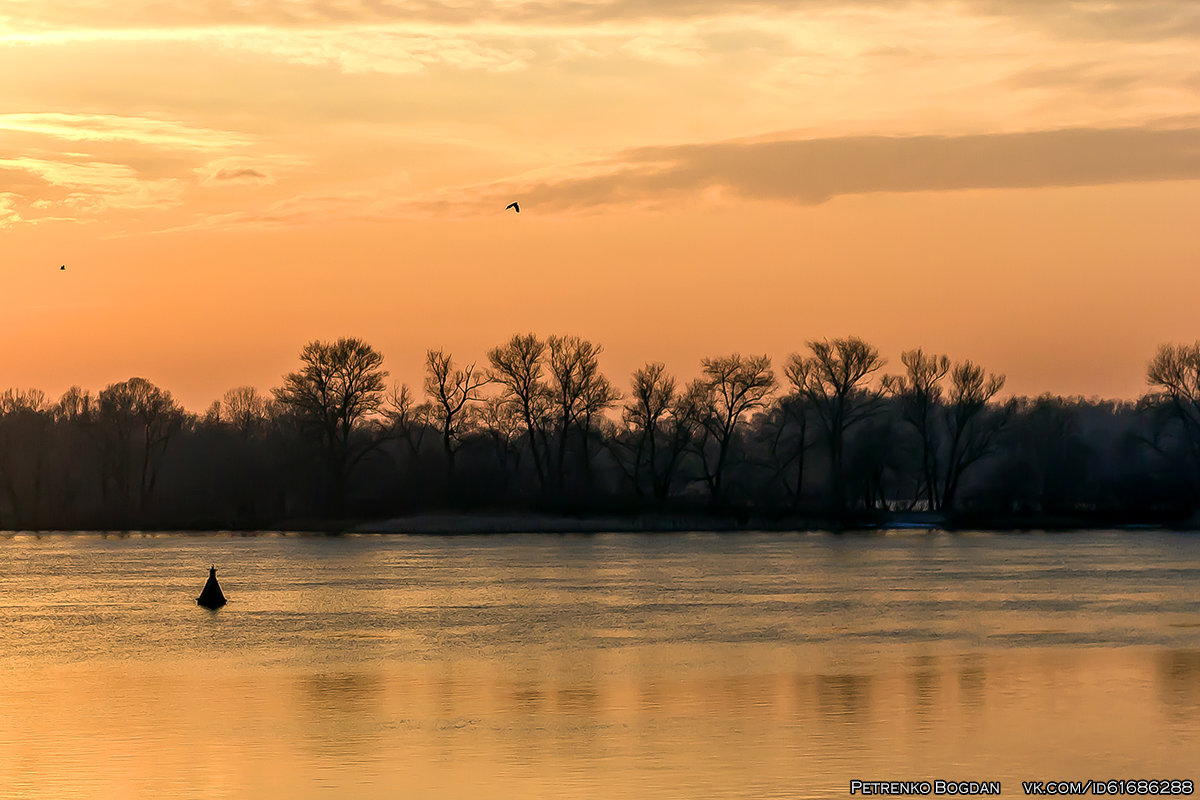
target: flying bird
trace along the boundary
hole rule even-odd
[[[519,214],[520,211],[519,204],[518,202],[514,202],[506,206],[505,210],[512,209]]]
[[[64,265],[60,266],[60,271],[61,271],[65,270],[65,263]]]

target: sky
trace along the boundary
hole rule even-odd
[[[460,362],[485,361],[487,350],[519,332],[578,334],[604,345],[603,369],[620,388],[642,362],[661,361],[682,380],[695,376],[702,356],[769,353],[777,366],[812,339],[857,335],[873,343],[898,373],[901,352],[918,346],[1007,375],[1007,393],[1134,398],[1145,390],[1145,366],[1159,344],[1200,340],[1200,61],[1200,4],[1192,0],[253,0],[123,0],[0,0],[0,385],[41,388],[54,398],[73,383],[95,391],[133,375],[149,378],[198,412],[232,386],[277,387],[308,340],[361,336],[384,354],[391,380],[420,387],[427,348],[444,348]]]

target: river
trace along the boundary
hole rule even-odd
[[[1022,796],[1021,780],[1200,778],[1200,535],[1146,531],[1007,534],[904,531],[867,535],[794,534],[520,535],[436,537],[385,535],[0,534],[0,798],[795,798],[848,796],[851,780],[1000,780],[1004,794]],[[194,603],[213,564],[230,603],[214,613]]]

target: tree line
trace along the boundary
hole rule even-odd
[[[310,342],[301,350],[298,366],[267,394],[248,386],[232,388],[202,414],[187,413],[168,391],[136,376],[93,393],[74,386],[53,402],[42,391],[10,389],[0,395],[0,528],[53,529],[262,527],[390,516],[431,510],[526,511],[590,514],[694,513],[728,516],[747,521],[863,521],[898,514],[927,515],[964,524],[1003,524],[1006,520],[1181,521],[1196,513],[1200,472],[1200,345],[1163,345],[1147,365],[1148,392],[1135,402],[1046,396],[999,399],[1006,379],[974,363],[916,349],[905,352],[892,372],[875,347],[856,337],[814,340],[777,367],[767,355],[732,354],[702,359],[698,378],[681,383],[659,362],[645,363],[620,387],[600,370],[601,345],[580,337],[519,334],[470,363],[438,348],[427,352],[423,387],[389,384],[382,354],[358,338]]]

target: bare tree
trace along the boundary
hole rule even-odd
[[[53,408],[53,413],[56,421],[71,421],[89,419],[96,411],[96,401],[89,392],[78,386],[73,386],[67,389]]]
[[[950,370],[950,359],[944,355],[927,355],[920,349],[905,351],[900,358],[907,370],[904,376],[883,376],[882,387],[899,401],[902,416],[916,431],[920,439],[922,467],[921,478],[917,488],[917,496],[924,494],[928,510],[940,509],[940,468],[938,456],[943,390],[941,383]]]
[[[104,450],[106,473],[126,511],[132,510],[135,497],[138,511],[145,511],[161,470],[162,460],[170,440],[184,425],[187,415],[168,391],[160,388],[143,378],[135,377],[123,382],[110,385],[100,392],[98,399],[98,417]]]
[[[622,418],[624,430],[612,438],[618,453],[615,460],[639,497],[644,496],[647,476],[652,497],[658,502],[670,497],[673,484],[685,461],[685,455],[694,444],[699,424],[697,420],[702,417],[696,397],[685,392],[676,392],[676,380],[667,374],[662,364],[656,362],[647,364],[635,372],[632,383],[633,391],[629,402],[624,406]]]
[[[454,368],[452,356],[439,349],[427,352],[427,375],[425,381],[425,393],[431,398],[432,418],[441,431],[443,446],[447,461],[447,486],[452,492],[455,478],[455,456],[469,427],[470,418],[468,404],[483,400],[479,390],[491,381],[487,375],[476,372],[474,362],[461,369]]]
[[[675,379],[666,373],[665,365],[659,362],[647,363],[635,372],[632,379],[632,394],[623,409],[623,421],[632,438],[633,463],[630,477],[636,493],[640,496],[643,492],[642,470],[645,463],[651,478],[651,488],[655,497],[660,497],[657,469],[662,422],[669,413],[675,400]]]
[[[619,395],[599,370],[598,357],[602,350],[601,346],[576,336],[552,336],[547,340],[549,360],[549,394],[557,426],[557,456],[555,460],[558,491],[563,493],[566,488],[566,456],[570,434],[573,427],[585,427],[594,415],[611,405]],[[586,431],[583,436],[584,458],[588,459]]]
[[[1153,390],[1148,397],[1148,403],[1167,408],[1181,430],[1188,458],[1193,468],[1195,479],[1200,477],[1200,341],[1190,345],[1163,344],[1148,365],[1147,380]]]
[[[378,447],[389,433],[375,417],[383,402],[386,372],[382,367],[383,356],[358,338],[342,338],[330,343],[315,341],[308,343],[301,352],[301,369],[285,376],[283,386],[273,391],[277,401],[290,410],[301,430],[313,436],[322,447],[331,487],[330,508],[339,515],[344,511],[345,493],[349,475],[365,455]]]
[[[98,411],[96,398],[89,392],[78,386],[70,386],[49,410],[56,430],[57,460],[52,481],[55,491],[51,499],[60,513],[65,512],[68,519],[75,520],[83,499],[96,484],[93,474],[94,462],[99,456],[96,421]]]
[[[487,437],[492,443],[499,471],[501,494],[508,491],[511,476],[520,468],[522,426],[519,409],[502,397],[494,396],[486,398],[480,407],[479,420]]]
[[[222,420],[234,426],[245,438],[264,426],[268,413],[268,399],[251,386],[239,386],[226,391],[219,405],[219,415]]]
[[[547,416],[550,398],[548,388],[542,379],[547,344],[533,334],[513,335],[509,342],[490,351],[488,355],[493,371],[493,379],[503,385],[503,398],[519,410],[525,429],[540,488],[544,491],[547,483],[548,471],[543,447],[545,436],[543,423]]]
[[[828,445],[832,478],[832,505],[839,514],[846,509],[846,478],[843,460],[845,436],[850,429],[878,411],[880,393],[863,385],[866,378],[885,364],[875,348],[857,337],[807,342],[812,355],[805,357],[794,353],[784,370],[796,394],[805,398],[822,426]]]
[[[689,384],[687,394],[701,432],[696,448],[713,505],[723,502],[729,462],[740,426],[749,412],[764,406],[777,384],[769,356],[744,356],[736,353],[728,356],[702,359],[702,377]]]
[[[265,500],[273,495],[277,498],[286,497],[281,474],[268,459],[268,448],[264,446],[271,427],[274,402],[250,385],[228,389],[219,400],[213,402],[200,419],[199,428],[208,433],[209,446],[217,449],[224,462],[211,476],[213,490],[231,508],[239,524],[256,520],[265,509]]]
[[[0,481],[12,510],[11,524],[18,525],[36,523],[41,507],[42,492],[46,475],[46,457],[54,418],[44,393],[37,389],[23,390],[9,389],[0,394]]]
[[[807,399],[795,393],[789,393],[767,408],[759,424],[758,434],[770,457],[770,466],[775,480],[779,481],[793,509],[799,508],[803,495],[807,454],[812,445],[809,434],[809,413]]]
[[[604,413],[622,398],[621,393],[601,374],[597,373],[584,388],[578,426],[581,433],[581,453],[585,474],[590,488],[593,481],[592,462],[592,435],[598,424],[602,424],[607,428],[612,428],[611,423],[604,418]],[[599,438],[603,438],[602,430]]]
[[[994,444],[995,437],[1007,423],[1007,413],[987,414],[987,404],[1003,387],[1006,376],[987,373],[981,368],[968,360],[955,365],[951,375],[951,384],[946,413],[949,443],[944,481],[941,490],[941,508],[945,510],[953,509],[963,473],[969,467],[989,454]]]
[[[414,458],[419,456],[421,447],[425,434],[431,427],[431,408],[429,403],[416,403],[412,392],[406,384],[397,384],[392,387],[383,405],[382,416],[395,438],[402,439],[409,447],[409,451]]]
[[[0,414],[6,414],[28,410],[41,412],[49,409],[44,391],[37,389],[29,389],[25,390],[10,388],[0,394]]]

